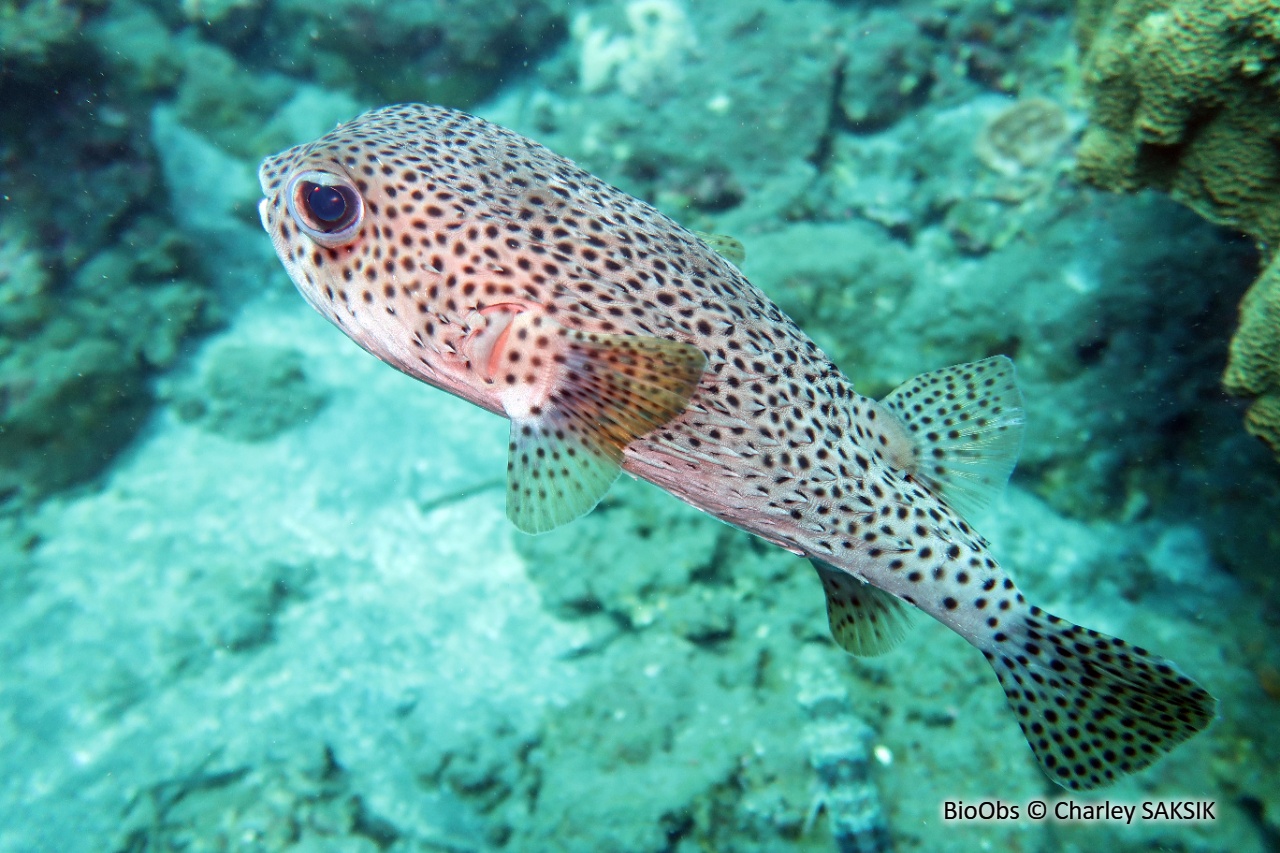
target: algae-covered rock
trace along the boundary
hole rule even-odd
[[[335,89],[353,89],[374,101],[419,100],[466,105],[492,93],[507,73],[518,73],[527,62],[553,47],[566,28],[566,0],[520,0],[498,3],[487,0],[411,0],[395,3],[378,0],[340,0],[322,5],[306,0],[287,0],[266,5],[264,28],[281,56],[288,57],[292,72]]]
[[[295,86],[278,75],[253,72],[245,68],[242,60],[219,46],[185,39],[182,43],[184,74],[175,103],[177,121],[205,136],[220,148],[253,162],[262,152],[254,143],[255,133],[268,118],[273,110],[286,101]]]
[[[745,272],[803,326],[856,384],[860,392],[879,399],[916,373],[1000,352],[1014,357],[1027,411],[1028,428],[1017,473],[1063,510],[1087,516],[1119,512],[1140,494],[1186,501],[1186,487],[1163,483],[1146,460],[1184,458],[1198,453],[1196,436],[1213,434],[1208,420],[1219,397],[1214,377],[1232,314],[1230,283],[1247,274],[1254,259],[1247,245],[1223,245],[1220,233],[1155,194],[1132,200],[1096,195],[1068,213],[1052,205],[1039,212],[1027,209],[1034,201],[997,210],[990,199],[956,202],[939,227],[923,229],[914,247],[885,238],[883,230],[866,223],[794,223],[776,231],[745,235]],[[1147,237],[1158,226],[1169,231],[1159,242]],[[1027,237],[1000,231],[1022,223]],[[1162,281],[1162,295],[1155,299],[1148,283]]]
[[[236,345],[215,347],[200,376],[176,389],[171,395],[176,413],[183,420],[196,423],[209,431],[240,441],[264,441],[305,421],[324,405],[326,393],[307,380],[302,353],[292,349]]]
[[[1247,418],[1247,428],[1280,454],[1280,291],[1274,271],[1275,247],[1280,236],[1280,65],[1280,7],[1270,0],[1081,0],[1077,33],[1084,54],[1084,81],[1092,120],[1078,151],[1079,175],[1097,186],[1125,192],[1150,187],[1163,190],[1212,221],[1245,230],[1259,242],[1267,269],[1242,303],[1240,331],[1233,343],[1223,383],[1229,392],[1256,399]]]
[[[139,791],[117,834],[117,850],[183,849],[201,851],[236,848],[252,838],[252,850],[345,851],[352,853],[375,853],[397,839],[396,834],[361,802],[345,769],[339,766],[328,745],[313,744],[309,753],[301,749],[286,761],[269,761],[260,766],[223,767],[216,761],[191,773],[159,781]]]
[[[42,255],[34,248],[32,236],[11,220],[0,221],[0,332],[7,337],[17,337],[27,333],[42,320],[51,309],[50,272],[42,262]]]
[[[842,77],[846,84],[840,87],[838,99],[843,118],[854,128],[865,131],[886,127],[899,119],[910,110],[919,106],[927,96],[933,80],[933,45],[923,39],[917,25],[897,9],[871,10],[866,18],[846,34],[842,46],[847,55]]]
[[[174,363],[182,340],[206,322],[205,298],[182,274],[187,246],[158,221],[144,218],[121,236],[117,245],[94,255],[70,274],[56,275],[57,264],[27,236],[6,227],[0,235],[0,493],[7,497],[34,497],[97,474],[142,424],[151,401],[149,375]]]
[[[165,30],[159,20],[123,3],[106,10],[101,3],[0,3],[0,159],[5,165],[0,234],[0,497],[21,502],[95,476],[147,420],[153,375],[174,363],[186,338],[209,325],[210,289],[197,283],[195,244],[172,219],[153,147],[143,131],[149,107],[136,99],[140,89],[166,85],[173,77],[161,50],[144,56],[133,48]],[[40,38],[43,48],[25,40],[24,32]],[[108,31],[119,37],[109,44],[98,38]],[[119,14],[123,20],[113,29],[105,23]],[[130,24],[140,26],[129,41]]]
[[[656,200],[664,208],[717,212],[732,208],[776,179],[788,177],[796,162],[817,155],[832,118],[847,14],[815,0],[798,0],[785,6],[763,0],[728,3],[683,3],[672,0],[618,0],[595,5],[574,19],[568,59],[549,82],[556,95],[539,97],[531,106],[518,98],[487,115],[528,134],[637,195]]]
[[[103,61],[110,65],[113,79],[133,89],[149,92],[168,90],[182,79],[184,57],[172,34],[157,12],[145,6],[120,2],[114,4],[110,14],[95,19],[87,25],[87,33],[97,46]]]
[[[564,618],[606,618],[597,622],[597,640],[605,640],[617,627],[630,632],[661,625],[692,643],[713,645],[734,635],[732,604],[735,593],[717,573],[725,537],[734,535],[729,529],[701,515],[692,513],[655,489],[623,482],[604,502],[591,522],[539,536],[518,536],[517,546],[530,562],[529,577],[542,587],[547,607]],[[642,554],[637,552],[636,541],[644,542]],[[572,561],[563,559],[565,553],[574,553]],[[582,571],[583,566],[598,567],[591,571]]]
[[[974,152],[985,165],[1000,174],[1017,175],[1044,165],[1062,152],[1071,130],[1069,118],[1061,104],[1047,98],[1033,97],[1017,101],[989,119],[974,143]]]
[[[46,61],[50,52],[57,50],[75,40],[81,17],[78,3],[44,2],[37,0],[3,0],[0,4],[0,56],[4,57],[6,65],[14,61],[38,65]]]
[[[145,416],[150,398],[135,360],[115,341],[97,336],[69,342],[68,346],[47,345],[45,336],[13,346],[0,360],[0,488],[3,497],[23,497],[66,485],[100,470],[136,429],[136,423]]]
[[[538,537],[518,535],[515,543],[544,602],[564,619],[588,624],[591,636],[571,656],[592,687],[551,716],[530,759],[540,782],[537,806],[514,825],[509,850],[671,850],[670,840],[684,838],[678,849],[791,850],[811,816],[814,776],[806,746],[810,732],[804,702],[795,701],[796,686],[815,670],[844,665],[844,655],[827,641],[820,586],[806,563],[709,518],[656,489],[623,478],[595,512],[562,529]],[[812,835],[822,841],[823,829],[811,828]],[[752,719],[768,719],[768,726],[753,725]]]

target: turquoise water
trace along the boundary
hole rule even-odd
[[[1253,242],[1154,193],[1115,196],[1081,185],[1072,166],[1089,117],[1069,3],[640,0],[404,3],[194,2],[0,3],[0,850],[668,851],[877,850],[1265,850],[1280,847],[1280,655],[1275,652],[1280,464],[1241,425],[1246,405],[1219,387],[1240,299],[1259,271]],[[463,108],[531,136],[694,229],[737,236],[747,248],[742,270],[810,333],[866,394],[879,397],[920,372],[1003,352],[1015,359],[1028,415],[1022,460],[1003,499],[974,523],[1030,598],[1056,613],[1169,656],[1219,698],[1219,720],[1152,768],[1100,792],[1069,795],[1042,776],[981,653],[927,617],[889,655],[852,659],[830,641],[821,589],[806,562],[624,477],[592,515],[538,538],[516,533],[503,513],[506,422],[399,374],[362,352],[299,298],[258,223],[258,161],[378,105],[409,99]],[[1158,820],[1141,806],[1167,800],[1214,802],[1212,820]],[[957,802],[1018,807],[1003,820],[945,820]],[[1096,820],[1059,819],[1054,810],[1105,802],[1137,809]]]

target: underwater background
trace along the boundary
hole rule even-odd
[[[1280,200],[1280,7],[1268,0],[740,0],[518,0],[73,2],[0,0],[0,851],[511,851],[1280,850],[1280,460],[1280,272],[1273,258]],[[1003,499],[975,524],[1031,599],[1055,613],[1168,655],[1220,699],[1219,721],[1150,769],[1091,795],[1068,795],[1042,775],[983,657],[945,627],[921,618],[902,646],[883,657],[852,659],[830,641],[820,584],[805,561],[710,519],[650,486],[623,478],[593,514],[543,537],[518,534],[503,515],[506,422],[399,374],[360,351],[297,296],[258,221],[257,162],[375,106],[412,99],[469,110],[532,137],[693,228],[736,236],[747,246],[743,271],[801,324],[867,395],[880,397],[914,374],[1003,352],[1016,360],[1028,418],[1022,460]],[[1214,821],[943,821],[943,801],[1216,801]]]

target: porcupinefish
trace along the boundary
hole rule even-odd
[[[911,606],[939,620],[979,649],[993,667],[1035,756],[1050,779],[1071,790],[1093,789],[1144,767],[1212,722],[1216,700],[1170,662],[1123,640],[1075,625],[1028,603],[965,517],[1002,490],[1020,449],[1023,415],[1012,362],[1001,356],[924,373],[878,401],[860,396],[839,369],[781,310],[739,272],[731,244],[699,235],[525,137],[471,115],[435,106],[401,105],[369,111],[316,140],[265,159],[260,168],[260,217],[284,266],[306,300],[361,347],[398,370],[511,420],[506,500],[508,516],[521,531],[546,532],[591,510],[622,470],[652,482],[683,501],[812,561],[825,589],[831,631],[838,644],[855,655],[881,654],[901,638]]]

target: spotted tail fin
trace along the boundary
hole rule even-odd
[[[1087,790],[1109,785],[1123,775],[1139,771],[1203,729],[1215,718],[1216,700],[1169,661],[1115,638],[1077,626],[1032,606],[1022,625],[1008,620],[984,654],[996,672],[1025,735],[1044,772],[1056,783],[1072,790]]]

